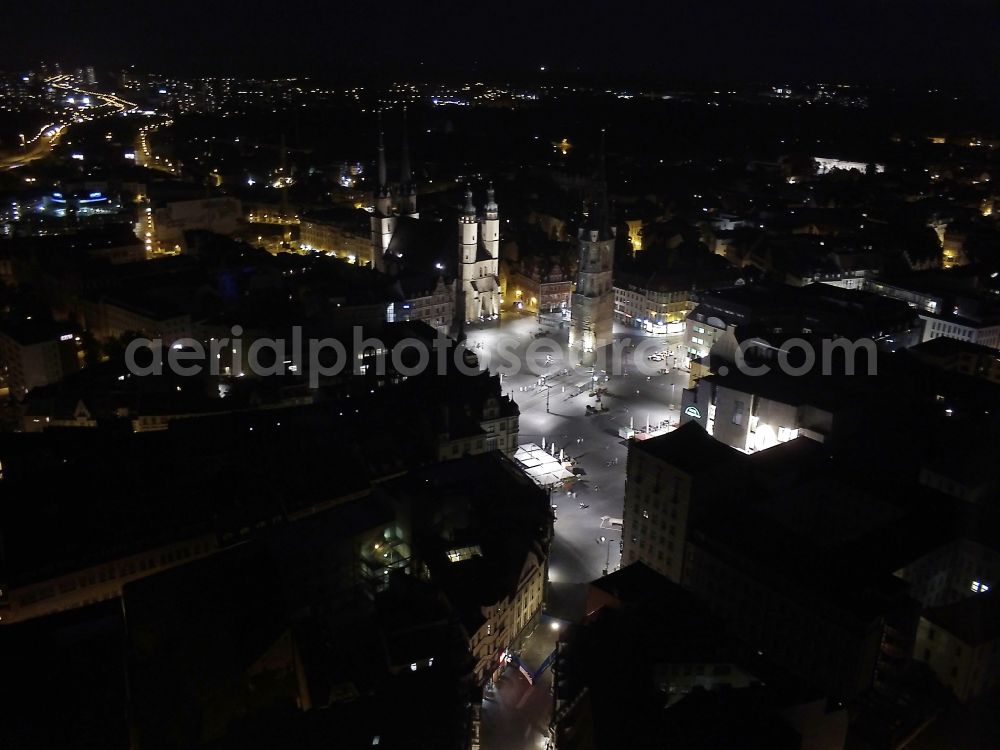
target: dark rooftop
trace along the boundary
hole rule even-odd
[[[705,471],[715,471],[725,466],[737,464],[745,460],[744,456],[734,449],[712,438],[701,426],[694,422],[689,422],[670,433],[645,440],[633,440],[630,444],[632,448],[671,465],[688,474],[693,476]]]
[[[1000,595],[991,590],[985,593],[975,594],[955,603],[929,609],[923,613],[923,617],[970,646],[977,646],[997,639],[1000,635]]]

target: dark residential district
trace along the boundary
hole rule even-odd
[[[652,3],[357,5],[294,2],[265,11],[227,2],[150,9],[111,1],[62,9],[24,4],[0,11],[0,553],[0,750],[996,750],[1000,733],[1000,102],[995,84],[997,9],[992,3]]]

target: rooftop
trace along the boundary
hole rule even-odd
[[[955,603],[926,610],[922,615],[928,621],[948,632],[963,642],[971,646],[976,646],[996,640],[1000,635],[1000,595],[991,590],[985,593],[975,594]]]
[[[714,439],[696,422],[689,422],[666,434],[645,440],[633,440],[630,444],[630,449],[634,449],[666,463],[692,476],[705,472],[717,471],[723,466],[737,464],[745,460],[744,456],[738,451]]]

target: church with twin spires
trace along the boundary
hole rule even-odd
[[[447,248],[456,235],[439,221],[421,218],[417,208],[417,195],[410,164],[408,141],[404,125],[399,183],[393,187],[389,182],[383,134],[380,127],[378,143],[377,174],[378,181],[371,220],[372,268],[395,276],[405,268],[407,273],[434,274],[439,277],[453,275],[454,313],[454,327],[460,330],[463,324],[499,318],[501,301],[499,279],[499,210],[492,185],[486,190],[486,202],[481,211],[476,207],[472,190],[467,186],[462,207],[457,220],[457,247]]]

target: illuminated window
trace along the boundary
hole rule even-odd
[[[446,554],[450,562],[455,563],[475,557],[481,556],[481,548],[477,545],[449,550]]]
[[[798,430],[793,428],[779,427],[778,434],[778,440],[781,442],[785,442],[798,438]]]
[[[972,581],[970,588],[972,592],[977,593],[983,593],[989,591],[990,587],[988,584],[978,581]]]

